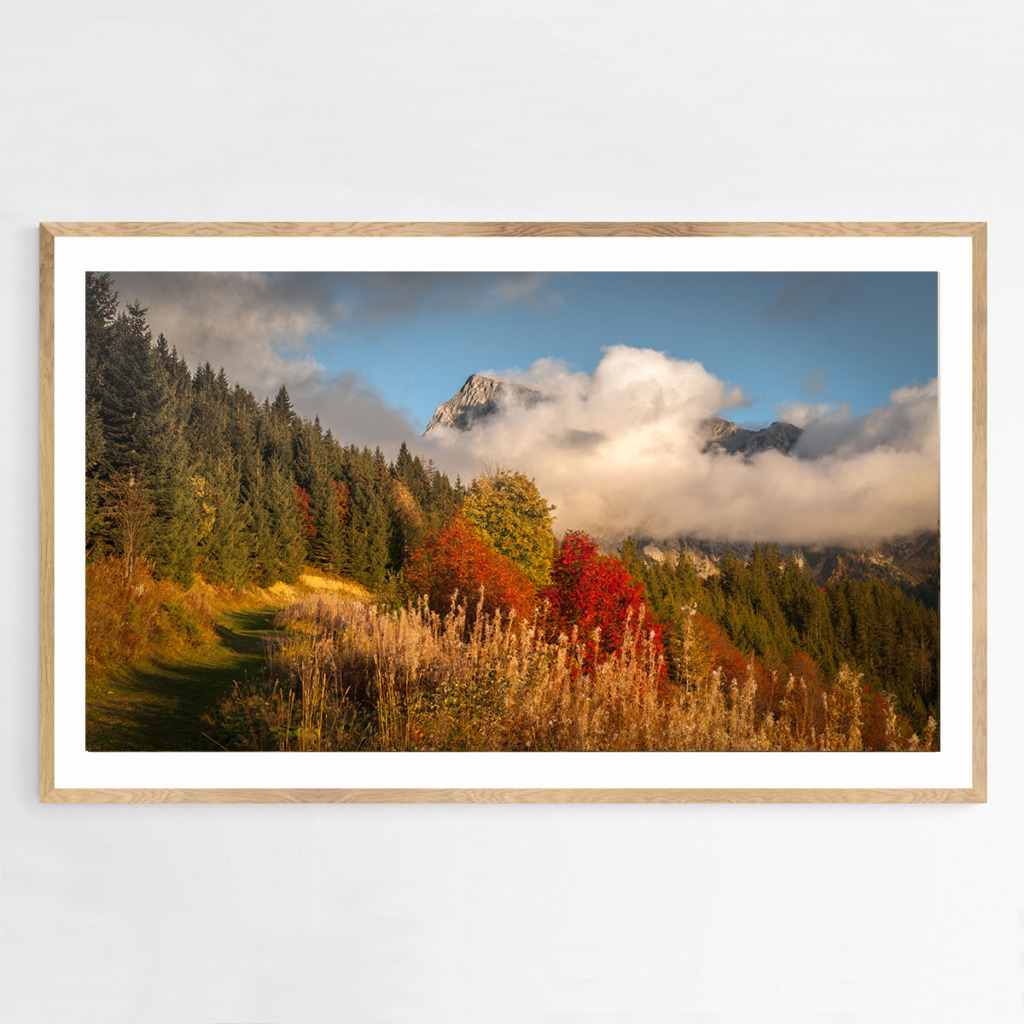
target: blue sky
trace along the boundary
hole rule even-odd
[[[677,358],[696,359],[722,380],[741,387],[750,405],[729,414],[743,423],[764,423],[776,417],[776,406],[783,402],[848,403],[855,414],[887,402],[890,391],[907,383],[925,381],[937,375],[937,274],[925,273],[636,273],[402,275],[346,274],[319,282],[345,310],[333,326],[309,337],[309,352],[329,371],[355,370],[377,389],[388,404],[408,410],[414,423],[425,424],[437,404],[453,395],[470,373],[527,367],[539,358],[563,359],[574,370],[592,371],[605,346],[620,344],[657,349]]]

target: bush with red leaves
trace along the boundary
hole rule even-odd
[[[716,618],[698,613],[694,618],[695,630],[703,656],[703,662],[697,670],[721,668],[726,683],[734,680],[743,680],[747,674],[747,660]]]
[[[466,601],[468,617],[473,618],[483,590],[483,611],[490,615],[500,608],[506,613],[513,610],[520,619],[531,616],[535,606],[535,591],[531,583],[513,563],[492,546],[460,516],[456,516],[443,527],[426,535],[421,543],[410,553],[405,566],[406,581],[415,595],[427,595],[432,610],[444,612],[457,592],[459,602]]]
[[[644,586],[633,578],[620,560],[600,553],[597,544],[583,532],[570,531],[564,537],[555,554],[550,585],[542,593],[549,603],[554,630],[569,635],[576,626],[579,638],[586,646],[586,671],[621,650],[625,638],[627,621],[634,630],[643,615],[643,630],[652,631],[656,654],[663,654],[661,627],[652,617],[644,599]],[[594,630],[600,628],[600,639],[595,642]]]
[[[309,542],[314,541],[318,534],[314,519],[314,515],[311,505],[309,494],[305,489],[295,484],[295,496],[303,532]]]

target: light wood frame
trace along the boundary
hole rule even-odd
[[[986,752],[986,393],[986,224],[978,222],[904,222],[506,223],[186,222],[53,222],[40,224],[40,801],[62,803],[105,802],[552,802],[628,803],[639,802],[791,802],[984,802],[987,797]],[[958,789],[400,789],[56,789],[54,781],[54,526],[54,245],[56,237],[150,237],[397,236],[535,236],[700,237],[968,237],[972,239],[973,371],[973,582],[972,786]]]

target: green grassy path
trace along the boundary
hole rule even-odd
[[[265,663],[265,639],[277,633],[272,622],[278,608],[266,607],[226,613],[217,618],[217,643],[189,653],[180,660],[151,662],[124,668],[115,675],[87,682],[87,749],[133,751],[196,751],[221,749],[209,736],[210,727],[203,719],[204,714],[214,710],[220,698],[230,692],[234,682],[253,677]]]

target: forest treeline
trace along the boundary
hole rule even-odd
[[[613,558],[579,532],[554,539],[549,506],[528,478],[509,470],[481,476],[465,487],[402,447],[390,463],[381,451],[343,444],[318,422],[296,415],[285,387],[262,401],[207,363],[193,371],[161,335],[154,340],[144,308],[137,302],[121,307],[109,274],[88,274],[86,282],[86,545],[90,561],[116,555],[129,581],[140,562],[152,576],[189,587],[196,576],[234,588],[294,581],[307,564],[356,579],[395,608],[424,594],[436,610],[462,595],[473,623],[472,594],[486,591],[480,611],[534,621],[540,635],[577,637],[579,664],[566,666],[569,680],[621,654],[625,639],[644,621],[663,686],[687,688],[719,669],[725,679],[747,679],[765,722],[785,710],[787,679],[802,679],[814,707],[845,667],[862,676],[879,724],[888,719],[890,694],[911,729],[923,734],[929,718],[938,719],[939,617],[916,598],[879,579],[843,580],[820,587],[806,564],[771,545],[756,546],[747,562],[726,554],[714,575],[702,580],[686,557],[673,565],[645,560],[628,539]]]
[[[632,574],[642,581],[652,613],[677,640],[665,646],[672,676],[680,678],[684,637],[700,636],[709,652],[707,657],[738,677],[750,663],[761,679],[762,694],[770,691],[772,674],[784,680],[791,674],[816,684],[835,677],[844,664],[862,674],[871,691],[892,693],[915,728],[922,730],[929,716],[938,720],[939,676],[939,622],[937,613],[903,590],[880,579],[842,580],[820,587],[806,564],[793,555],[783,558],[776,545],[756,545],[746,563],[729,552],[720,560],[718,573],[700,580],[690,560],[681,557],[675,566],[644,560],[628,540],[619,553]]]
[[[109,274],[89,274],[86,281],[86,545],[91,559],[113,552],[123,558],[129,574],[143,555],[153,576],[172,579],[187,588],[196,574],[236,587],[294,581],[307,563],[352,577],[374,590],[382,590],[401,568],[406,551],[424,530],[449,519],[463,488],[403,447],[391,464],[380,451],[344,445],[315,420],[297,416],[283,385],[273,400],[260,400],[207,363],[192,371],[162,335],[153,340],[145,309],[136,301],[121,309]]]

